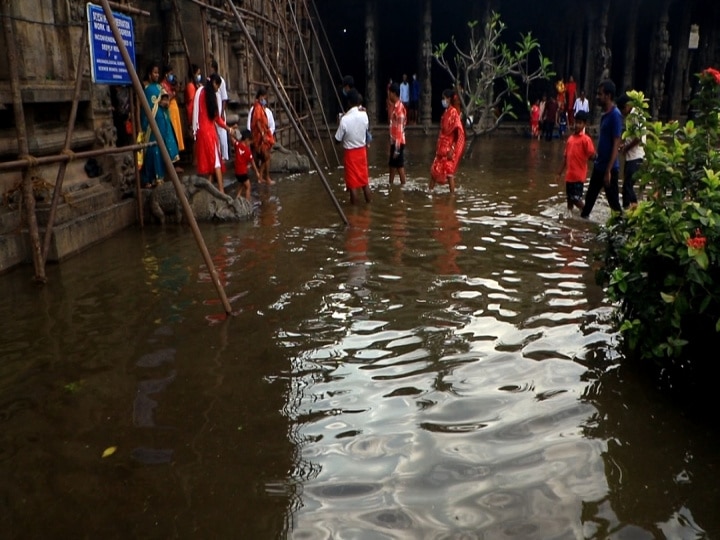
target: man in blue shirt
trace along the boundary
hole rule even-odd
[[[600,188],[604,189],[609,205],[613,211],[621,211],[618,183],[619,171],[619,162],[618,155],[623,129],[623,118],[614,101],[616,92],[615,84],[609,79],[601,82],[597,91],[597,100],[603,111],[600,123],[600,131],[597,146],[597,155],[587,192],[583,211],[581,217],[588,218],[596,201]]]

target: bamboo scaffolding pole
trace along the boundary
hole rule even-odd
[[[288,6],[293,17],[294,24],[298,35],[301,35],[299,24],[296,15],[296,13],[291,4],[291,0],[288,0]],[[321,111],[322,117],[330,138],[332,141],[333,135],[331,129],[330,129],[328,120],[325,114],[324,108],[321,107]],[[301,40],[300,45],[305,61],[308,66],[312,65],[306,49]],[[311,79],[315,93],[318,97],[320,94],[314,77],[311,73]],[[338,165],[340,165],[341,161],[334,144],[333,149]]]
[[[33,157],[29,156],[25,158],[0,163],[0,171],[11,170],[23,170],[36,165],[45,165],[70,161],[76,159],[81,159],[140,150],[156,145],[158,143],[154,142],[135,144],[122,147],[109,147],[79,152],[53,155],[49,156]]]
[[[175,16],[175,21],[180,34],[183,45],[187,63],[188,73],[190,73],[191,63],[191,58],[187,41],[184,33],[183,28],[181,21],[181,13],[178,5],[177,0],[172,0],[173,7]]]
[[[65,141],[62,153],[67,153],[71,152],[72,146],[72,140],[78,108],[82,82],[82,77],[87,47],[88,31],[88,26],[87,21],[82,26],[79,57],[78,56],[75,84],[72,105],[67,128]],[[45,232],[41,255],[42,265],[46,264],[51,241],[58,203],[61,193],[67,167],[68,161],[60,162],[56,179],[47,222]]]
[[[10,73],[14,115],[16,127],[19,155],[29,157],[29,150],[19,75],[19,65],[16,40],[10,4],[11,0],[2,0],[2,11],[7,53],[8,69]],[[43,260],[37,221],[32,181],[32,168],[29,167],[23,174],[22,186],[23,198],[31,244],[33,261],[36,281],[42,283],[47,281]]]
[[[110,1],[109,4],[111,8],[117,11],[137,15],[149,16],[152,14],[149,12],[132,6]]]
[[[312,22],[312,18],[310,18],[310,24],[312,32],[316,40],[320,54],[326,69],[326,71],[332,82],[333,76],[331,72],[324,53],[323,48],[318,35]],[[342,101],[341,99],[336,85],[332,84],[333,91],[339,105],[341,111],[345,112]],[[343,77],[338,64],[328,40],[328,48],[329,48],[339,74],[339,79]],[[315,7],[315,11],[320,22],[319,14],[316,7]],[[315,5],[313,1],[313,7]]]
[[[308,111],[312,111],[310,100],[302,80],[302,76],[296,61],[294,51],[291,55],[292,62],[297,79],[308,110]],[[282,31],[288,53],[293,50],[289,38],[287,28],[282,24]],[[314,115],[310,115],[314,129],[315,135],[320,143],[322,140],[318,126]],[[326,164],[329,169],[330,166],[329,158],[325,150],[324,145],[320,144]],[[273,0],[272,3],[277,15],[280,20],[281,18],[281,14],[279,9],[277,0]]]
[[[323,23],[316,5],[315,0],[309,0],[313,7],[314,12],[317,19],[322,32],[324,38],[338,74],[338,79],[342,79],[343,75],[338,63],[326,32],[325,27]],[[332,75],[329,71],[329,66],[328,68],[328,73],[331,77],[332,81]],[[308,0],[305,0],[306,5]],[[322,45],[320,45],[321,49],[322,51]],[[312,19],[311,24],[312,26]]]
[[[206,3],[200,0],[191,0],[189,1],[201,7],[223,16],[230,17],[234,16],[232,12]],[[261,20],[273,26],[277,26],[277,23],[257,13],[244,8],[236,8],[239,12],[251,18]]]
[[[132,79],[133,86],[137,94],[144,112],[146,115],[159,147],[166,169],[175,188],[177,196],[180,201],[186,216],[202,254],[211,277],[227,315],[231,313],[231,307],[220,280],[216,269],[203,238],[181,184],[166,146],[152,112],[137,74],[135,70],[107,0],[100,0],[111,30],[124,61],[126,67]]]
[[[303,137],[299,126],[296,120],[292,114],[290,108],[280,92],[265,61],[252,38],[249,31],[238,10],[231,0],[226,0],[226,3],[232,11],[248,43],[251,47],[266,76],[269,80],[277,97],[282,99],[280,99],[282,105],[288,117],[301,140],[320,178],[338,213],[345,225],[349,225],[349,222],[331,188],[307,140]]]
[[[137,204],[138,206],[138,220],[141,228],[144,228],[144,219],[143,202],[140,169],[137,165],[137,161],[135,156],[133,156],[135,183]],[[131,90],[130,95],[130,101],[132,125],[132,133],[133,141],[137,141],[138,134],[140,129],[139,120],[139,106],[135,94]]]

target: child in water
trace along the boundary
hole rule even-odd
[[[563,171],[567,169],[565,181],[568,210],[571,214],[574,206],[582,210],[584,206],[583,199],[583,193],[584,183],[587,178],[588,166],[588,160],[595,157],[595,149],[592,140],[585,132],[588,116],[586,112],[580,110],[575,116],[575,128],[573,133],[568,139],[565,147],[563,164],[557,175],[558,182]]]
[[[568,117],[567,112],[564,105],[562,105],[558,117],[558,129],[560,138],[563,139],[567,130],[568,124]]]
[[[252,138],[250,130],[243,130],[240,134],[240,138],[237,137],[237,130],[231,131],[231,138],[233,143],[235,154],[235,171],[236,179],[240,185],[237,195],[238,199],[244,196],[249,202],[251,198],[251,183],[248,174],[248,164],[251,164],[254,171],[258,179],[260,179],[259,172],[255,163],[253,157],[250,147],[250,143]]]

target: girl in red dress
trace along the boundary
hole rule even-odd
[[[196,139],[196,151],[197,171],[198,175],[207,175],[210,183],[215,176],[220,193],[224,193],[223,173],[225,169],[225,164],[222,157],[215,123],[229,132],[229,128],[219,113],[219,107],[216,95],[221,83],[220,76],[214,73],[208,79],[207,83],[196,92],[193,114],[193,129]]]
[[[453,193],[455,189],[455,173],[464,151],[465,139],[465,134],[460,111],[460,99],[456,91],[452,89],[446,89],[443,93],[443,105],[446,109],[441,119],[439,135],[436,148],[436,154],[431,169],[431,176],[429,187],[431,192],[437,184],[449,184],[450,192]]]

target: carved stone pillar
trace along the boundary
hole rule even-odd
[[[423,4],[422,23],[423,32],[421,46],[422,62],[419,76],[422,83],[420,101],[420,122],[426,129],[432,124],[432,82],[431,78],[432,58],[432,0],[424,0]]]
[[[584,49],[582,40],[583,34],[583,29],[581,25],[579,28],[575,28],[573,34],[572,41],[573,57],[569,75],[572,75],[575,79],[578,86],[578,91],[582,89],[587,91],[586,87],[586,83],[583,78],[582,69],[582,64],[584,56]]]
[[[652,118],[657,120],[659,116],[665,90],[665,72],[667,63],[671,56],[672,50],[669,39],[668,23],[669,19],[669,5],[671,0],[663,0],[655,27],[653,39],[651,46],[650,57],[651,74],[648,95],[650,99],[650,110]]]
[[[376,52],[377,34],[377,5],[376,0],[370,0],[366,2],[365,19],[365,28],[366,46],[365,50],[366,70],[366,85],[365,106],[371,123],[376,122],[378,118],[377,87],[377,56]]]
[[[625,0],[629,2],[626,7],[625,22],[625,50],[623,76],[621,84],[618,89],[619,93],[627,88],[634,88],[634,76],[637,51],[637,30],[640,20],[638,16],[639,12],[640,4],[639,0]]]
[[[587,29],[585,49],[585,62],[583,88],[590,103],[594,103],[597,84],[595,69],[595,64],[598,48],[597,40],[598,32],[598,20],[599,16],[596,11],[598,7],[593,4],[584,4],[584,22]]]
[[[670,119],[677,119],[682,115],[687,114],[687,101],[689,98],[689,49],[690,27],[694,0],[685,0],[682,4],[682,11],[675,49],[675,54],[672,55],[672,62],[671,79],[669,92],[668,115]]]
[[[239,32],[235,32],[232,37],[233,41],[231,47],[234,58],[231,64],[231,70],[237,73],[238,77],[238,83],[237,92],[241,100],[244,98],[248,101],[247,106],[253,101],[250,98],[250,90],[248,82],[249,78],[245,71],[245,56],[247,53],[247,49],[243,34]]]

